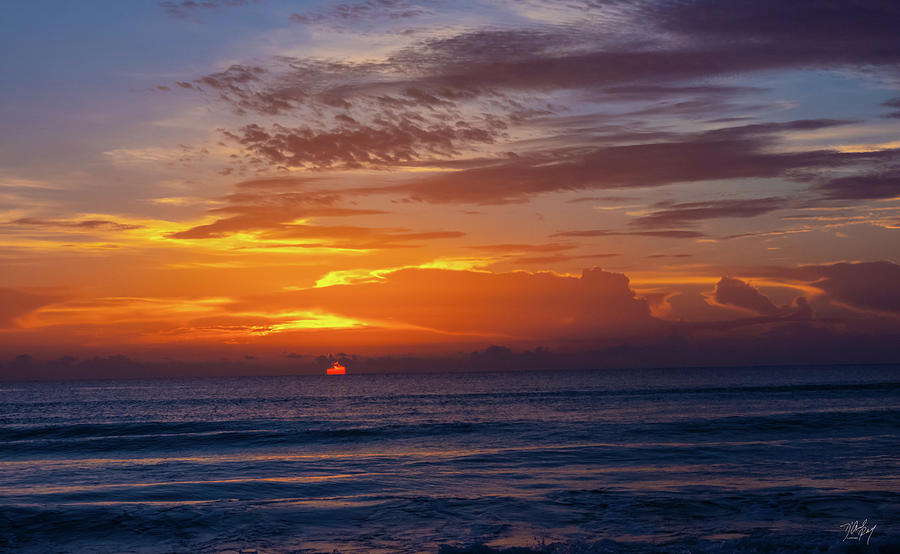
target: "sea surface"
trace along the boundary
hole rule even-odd
[[[900,366],[684,369],[321,376],[0,383],[0,551],[9,552],[576,552],[900,552]],[[852,541],[843,525],[856,521],[874,531]]]

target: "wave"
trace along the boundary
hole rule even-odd
[[[651,552],[661,554],[721,554],[725,553],[740,554],[785,554],[826,552],[830,554],[888,554],[900,552],[900,538],[886,537],[866,545],[850,541],[842,541],[842,533],[835,532],[821,533],[785,534],[760,531],[746,535],[729,533],[693,539],[662,542],[631,541],[606,539],[594,542],[575,540],[548,543],[537,539],[529,546],[493,547],[482,544],[466,545],[441,545],[437,554],[635,554]]]
[[[880,524],[864,552],[897,552],[899,536],[886,523],[897,520],[899,493],[871,491],[865,494],[825,494],[814,489],[791,487],[733,493],[706,489],[672,494],[619,492],[600,490],[575,490],[534,497],[515,497],[500,495],[457,496],[401,495],[326,496],[325,486],[316,500],[307,496],[246,501],[234,496],[200,503],[180,502],[162,497],[51,506],[5,505],[0,518],[0,551],[43,552],[51,543],[56,551],[77,551],[85,537],[91,537],[90,552],[148,551],[211,552],[250,550],[268,551],[409,552],[439,552],[443,554],[649,552],[824,552],[837,553],[854,551],[851,544],[841,542],[840,523],[863,512]],[[539,538],[530,544],[518,539],[525,531]],[[311,548],[307,541],[316,537],[329,547]],[[522,546],[486,546],[500,542]],[[579,532],[559,532],[577,525]]]
[[[509,446],[545,443],[551,439],[557,444],[603,442],[611,446],[638,443],[708,446],[718,443],[745,443],[827,436],[832,439],[859,437],[872,438],[895,433],[900,410],[880,408],[742,416],[731,416],[629,424],[606,421],[579,424],[565,421],[549,421],[536,426],[534,421],[509,419],[496,421],[412,421],[405,423],[395,417],[385,422],[364,425],[360,421],[288,420],[256,420],[67,424],[7,425],[0,428],[0,438],[6,455],[45,454],[115,451],[139,452],[218,448],[251,448],[411,439],[425,439],[443,442],[469,437],[470,446],[501,444]]]
[[[896,425],[900,418],[900,409],[877,408],[848,411],[844,410],[799,412],[794,413],[745,416],[731,416],[716,418],[697,418],[671,422],[644,424],[629,432],[638,435],[659,435],[699,438],[705,437],[710,440],[720,440],[722,436],[734,437],[736,432],[744,440],[751,440],[773,435],[785,439],[801,436],[812,436],[827,430],[831,437],[852,435],[867,436],[896,432]]]
[[[421,423],[402,424],[396,423],[377,426],[345,426],[323,421],[288,422],[276,420],[263,422],[255,421],[190,422],[162,422],[13,426],[0,427],[0,438],[6,454],[77,452],[163,450],[172,450],[184,447],[199,449],[214,447],[247,449],[256,447],[298,445],[313,443],[364,441],[387,438],[447,437],[478,432],[500,433],[515,428],[515,422],[491,422],[483,423],[461,422]]]

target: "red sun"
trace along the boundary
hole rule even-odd
[[[337,362],[334,362],[333,366],[327,369],[326,374],[329,375],[342,375],[346,374],[346,367]]]

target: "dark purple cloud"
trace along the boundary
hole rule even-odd
[[[553,234],[554,237],[587,237],[610,236],[641,236],[663,238],[692,239],[704,237],[707,235],[701,232],[688,230],[661,230],[639,231],[621,231],[605,229],[600,229],[596,230],[577,230],[561,232]]]
[[[744,218],[753,217],[774,211],[785,207],[787,199],[778,197],[768,198],[725,200],[681,203],[665,203],[656,205],[666,207],[635,220],[634,225],[647,228],[666,227],[676,227],[690,225],[702,220],[722,218]]]
[[[837,3],[820,0],[785,2],[778,0],[745,0],[724,5],[714,0],[628,2],[630,17],[618,22],[619,28],[655,38],[612,41],[607,30],[588,25],[545,25],[522,29],[481,28],[442,38],[430,38],[400,50],[378,66],[383,77],[369,83],[356,83],[348,89],[343,84],[332,86],[326,97],[338,97],[413,85],[429,94],[442,90],[446,94],[491,94],[520,90],[541,91],[565,89],[607,90],[634,87],[634,92],[652,93],[655,86],[668,97],[674,96],[665,87],[698,87],[697,80],[752,71],[799,68],[829,68],[896,65],[900,60],[900,40],[894,30],[899,19],[897,8],[888,1]],[[298,22],[314,22],[328,19],[361,20],[384,13],[413,14],[402,1],[371,0],[364,2],[338,4],[323,11],[294,15]],[[281,94],[298,81],[288,72],[284,78],[258,90],[259,99],[269,93]],[[295,65],[304,66],[310,60],[297,60]],[[332,63],[332,70],[346,69]]]
[[[779,312],[779,308],[768,298],[748,283],[728,276],[721,278],[715,287],[713,297],[717,303],[729,306],[733,306],[754,312],[761,315],[773,315]]]
[[[900,314],[900,266],[888,261],[862,263],[841,263],[828,266],[815,266],[812,270],[822,277],[811,284],[821,289],[834,301],[845,303],[859,308]]]
[[[455,113],[460,104],[476,100],[492,102],[491,112],[508,123],[520,121],[522,114],[545,114],[549,105],[521,105],[516,95],[577,89],[588,97],[608,101],[663,100],[643,111],[699,114],[705,111],[720,118],[731,96],[758,93],[759,89],[703,83],[710,78],[760,70],[892,66],[900,63],[900,39],[894,31],[898,19],[897,8],[884,0],[842,4],[819,0],[788,2],[777,0],[743,0],[723,6],[715,0],[611,2],[627,16],[616,23],[626,38],[639,31],[644,40],[617,39],[604,28],[576,21],[565,25],[534,25],[527,28],[481,28],[446,36],[427,38],[400,49],[382,61],[353,63],[329,60],[280,57],[268,68],[235,65],[229,70],[198,79],[194,83],[218,94],[240,111],[274,115],[296,109],[377,110],[416,109],[441,110],[444,117]],[[421,8],[404,0],[369,0],[334,4],[315,12],[293,15],[298,22],[314,22],[330,19],[357,21],[385,15],[403,17],[417,13]],[[242,0],[166,4],[193,8],[244,4]],[[751,106],[739,106],[745,113]]]
[[[897,7],[889,2],[871,0],[844,4],[818,0],[739,0],[726,6],[713,0],[612,2],[624,16],[618,24],[623,34],[613,35],[583,21],[516,28],[483,28],[422,39],[378,61],[356,62],[282,57],[267,65],[237,65],[186,84],[216,94],[241,114],[303,115],[303,127],[247,125],[227,133],[250,152],[257,167],[292,165],[321,169],[407,165],[452,166],[463,170],[423,179],[407,187],[410,199],[441,203],[497,203],[526,201],[530,196],[555,191],[657,186],[680,182],[817,175],[823,170],[873,160],[875,155],[824,150],[778,151],[778,134],[842,124],[824,120],[746,125],[689,135],[653,128],[599,132],[585,120],[599,117],[607,127],[626,118],[662,116],[714,116],[721,122],[734,122],[767,106],[734,101],[761,92],[758,88],[717,84],[709,79],[757,71],[816,68],[895,68],[900,62]],[[336,4],[292,17],[303,24],[334,20],[357,22],[384,15],[402,17],[417,13],[418,7],[403,0],[369,0]],[[554,117],[561,108],[542,96],[564,90],[596,102],[654,102],[625,113]],[[510,144],[516,155],[460,159],[461,152],[498,144],[520,125],[537,125],[547,129],[539,143]],[[762,214],[768,209],[747,204],[744,210],[733,209],[728,218]],[[686,207],[697,215],[727,212],[727,205]],[[590,2],[584,5],[591,17],[604,15],[593,10]],[[631,40],[629,30],[648,38]],[[641,224],[656,225],[651,215]],[[671,210],[658,218],[677,217]]]
[[[822,192],[826,198],[840,200],[857,200],[876,199],[900,197],[900,166],[894,166],[878,172],[873,172],[838,178],[830,180],[819,186],[818,190]]]
[[[781,153],[771,151],[779,142],[779,132],[817,129],[843,124],[830,119],[740,126],[674,137],[666,142],[649,142],[619,146],[581,147],[558,151],[544,151],[512,157],[479,167],[425,178],[407,186],[411,198],[434,203],[464,202],[487,204],[522,201],[533,195],[558,191],[662,186],[676,183],[745,178],[793,177],[794,172],[826,169],[886,158],[897,153],[890,151],[867,153],[847,153],[830,150],[812,150]]]
[[[793,268],[776,267],[758,268],[745,268],[743,274],[747,276],[766,277],[791,281],[802,281],[822,290],[827,299],[856,309],[889,313],[900,315],[900,266],[890,261],[839,263],[828,265],[806,265]]]
[[[585,22],[602,16],[606,7],[583,4],[590,17],[563,25],[537,24],[524,28],[478,28],[419,40],[380,60],[359,62],[281,57],[269,64],[237,65],[186,84],[218,96],[241,114],[302,116],[303,126],[248,124],[225,133],[244,147],[254,168],[297,166],[317,169],[376,168],[425,165],[460,170],[421,178],[391,190],[417,202],[490,204],[520,202],[547,192],[662,186],[675,183],[754,178],[821,179],[825,170],[896,158],[898,152],[865,153],[780,148],[783,134],[841,125],[846,121],[815,120],[739,125],[704,132],[681,133],[648,124],[636,130],[633,120],[670,116],[712,118],[731,124],[767,106],[763,103],[745,104],[742,99],[762,92],[759,88],[718,84],[714,79],[761,71],[796,69],[896,69],[900,64],[897,7],[890,2],[871,0],[844,4],[821,0],[739,0],[726,6],[713,0],[611,2],[622,15],[617,35]],[[687,203],[662,209],[636,222],[645,227],[669,227],[717,217],[752,217],[778,209],[774,199]],[[367,0],[337,4],[293,17],[304,24],[336,20],[352,22],[419,9],[403,0]],[[818,191],[833,199],[884,198],[894,187],[888,178],[866,174],[831,181]],[[633,110],[559,116],[566,106],[554,106],[552,93],[572,93],[599,106],[643,102]],[[508,153],[497,146],[528,124],[541,128],[541,138],[509,144]]]
[[[749,48],[780,48],[784,59],[821,59],[832,63],[853,62],[875,63],[882,61],[896,60],[900,39],[896,32],[896,24],[900,17],[900,6],[891,0],[856,0],[852,2],[836,2],[828,0],[795,0],[787,3],[777,0],[735,0],[725,3],[714,0],[685,0],[687,1],[645,3],[647,15],[663,29],[691,38],[699,42],[718,44],[731,43],[742,44]]]
[[[276,125],[269,131],[254,123],[228,135],[247,149],[272,164],[321,168],[399,165],[421,159],[427,155],[451,156],[458,153],[459,146],[477,143],[491,144],[504,130],[499,126],[489,126],[478,128],[463,122],[448,124],[429,124],[406,117],[389,121],[379,118],[371,125],[360,125],[353,121],[342,126],[325,130],[315,130],[307,127],[291,129]]]

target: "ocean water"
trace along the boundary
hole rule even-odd
[[[900,552],[900,367],[868,367],[634,370],[222,378],[0,384],[0,551],[20,552],[604,552]],[[859,540],[845,540],[845,523],[862,522],[875,530]]]

